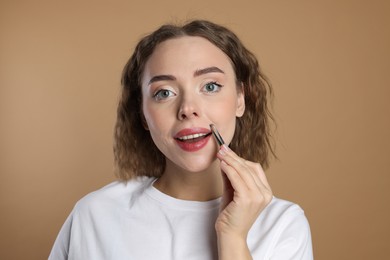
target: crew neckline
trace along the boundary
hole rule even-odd
[[[145,191],[148,196],[157,202],[166,206],[183,210],[190,210],[201,211],[217,209],[220,207],[221,197],[212,200],[206,201],[197,201],[178,199],[162,192],[152,185],[158,179],[156,178],[151,181]]]

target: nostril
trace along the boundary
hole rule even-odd
[[[181,120],[188,119],[196,117],[198,117],[198,113],[194,111],[191,112],[181,111],[180,112],[178,115],[179,119]]]
[[[181,103],[178,112],[177,117],[181,120],[189,119],[200,116],[199,115],[199,109],[195,102],[191,102],[187,100],[187,101]]]

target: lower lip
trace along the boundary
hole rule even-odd
[[[203,148],[208,142],[211,136],[212,135],[208,135],[208,136],[196,142],[185,142],[178,140],[176,140],[177,143],[182,150],[189,152],[194,152],[199,150]]]

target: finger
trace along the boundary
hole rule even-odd
[[[236,191],[242,193],[249,189],[241,177],[234,168],[229,165],[224,161],[221,161],[221,169],[228,179],[232,188]],[[225,186],[226,190],[228,188],[230,188]]]
[[[219,154],[223,155],[218,157],[223,160],[224,160],[229,164],[235,168],[242,176],[250,188],[258,189],[265,190],[263,189],[271,190],[262,168],[260,164],[248,161],[240,157],[230,149],[226,146],[222,146]],[[252,178],[245,178],[245,174],[249,173]],[[238,169],[240,165],[242,168],[242,170]],[[231,157],[231,159],[228,158]]]
[[[254,179],[254,177],[255,173],[252,173],[253,169],[244,162],[246,161],[235,154],[235,153],[230,150],[231,151],[225,151],[227,150],[223,148],[219,151],[218,158],[220,159],[226,163],[235,170],[235,171],[241,178],[249,189],[254,189],[258,188],[256,182],[259,182]]]
[[[246,161],[247,164],[253,168],[257,175],[257,178],[254,179],[258,181],[257,183],[262,193],[262,195],[265,201],[265,205],[268,205],[271,200],[272,200],[273,194],[272,190],[269,184],[264,171],[259,163],[255,163],[250,161]]]
[[[258,163],[256,163],[249,161],[244,162],[250,167],[253,169],[256,174],[258,178],[259,180],[260,178],[261,183],[269,189],[270,189],[270,186],[264,171],[260,164]]]
[[[270,202],[272,198],[272,194],[271,190],[264,185],[258,176],[258,184],[256,184],[250,173],[241,174],[234,168],[223,160],[221,162],[221,169],[226,175],[230,182],[231,186],[234,190],[234,201],[238,203],[243,203],[251,208],[261,210]],[[227,189],[227,187],[224,188]]]

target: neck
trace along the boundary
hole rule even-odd
[[[200,172],[190,172],[178,167],[174,164],[167,161],[166,168],[163,174],[154,184],[155,188],[166,194],[178,199],[198,201],[208,201],[222,196],[223,188],[223,182],[220,168],[219,161],[215,160],[209,168]]]

